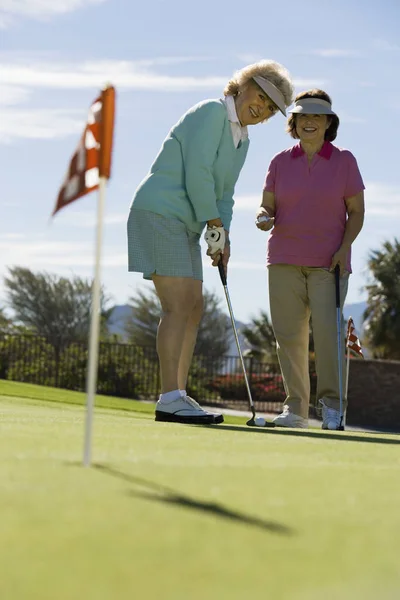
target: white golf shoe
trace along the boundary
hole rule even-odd
[[[160,400],[156,403],[155,421],[174,422],[188,424],[217,424],[222,423],[224,419],[222,414],[212,413],[204,410],[194,399],[187,395],[182,395],[178,398],[170,401]]]
[[[279,427],[298,428],[308,428],[308,420],[290,411],[289,406],[285,405],[282,413],[273,419],[274,424]]]
[[[340,412],[337,410],[327,406],[324,401],[324,399],[320,399],[319,401],[322,406],[322,429],[329,430],[338,430],[343,423],[341,423]]]

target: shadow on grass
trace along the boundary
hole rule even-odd
[[[251,526],[274,533],[284,535],[291,535],[294,533],[292,529],[284,525],[271,521],[264,520],[247,514],[232,510],[220,504],[198,500],[189,496],[182,494],[171,488],[156,483],[143,478],[128,474],[103,464],[94,464],[93,467],[97,470],[108,475],[125,481],[143,490],[138,490],[130,491],[130,495],[147,500],[163,503],[208,514],[225,519]]]
[[[243,426],[225,425],[213,426],[212,431],[218,431],[222,432],[229,431],[241,431],[249,433],[253,433],[273,435],[293,436],[304,437],[310,437],[314,439],[324,439],[344,441],[396,445],[400,445],[400,439],[391,439],[377,436],[382,435],[382,432],[363,434],[362,435],[356,434],[349,435],[344,432],[336,431],[326,432],[309,430],[305,429],[301,430],[288,429],[275,427],[276,428],[268,428]],[[393,432],[388,432],[387,435],[399,435]],[[202,426],[190,425],[190,427],[200,427]]]

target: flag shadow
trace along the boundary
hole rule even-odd
[[[199,500],[179,492],[166,486],[153,482],[146,479],[128,474],[103,464],[92,464],[95,469],[112,477],[120,479],[137,487],[143,489],[129,491],[129,494],[138,498],[166,504],[200,512],[224,519],[254,527],[277,534],[289,536],[295,534],[292,529],[282,524],[258,518],[239,511],[232,510],[221,504]]]
[[[287,429],[279,427],[270,428],[228,425],[224,425],[212,426],[212,430],[221,432],[228,431],[241,431],[249,433],[253,433],[273,435],[307,437],[315,439],[324,439],[355,442],[396,445],[400,445],[400,439],[394,439],[379,437],[383,432],[375,432],[377,433],[368,432],[368,434],[358,435],[357,434],[349,435],[344,432],[336,431],[325,432],[319,431],[314,431],[307,429],[298,430],[292,429]],[[387,432],[388,435],[400,435],[395,432]],[[190,427],[200,427],[195,425],[190,425]]]

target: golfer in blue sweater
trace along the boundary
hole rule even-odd
[[[223,422],[223,415],[206,411],[186,393],[186,384],[202,313],[202,265],[200,236],[205,227],[205,237],[213,267],[221,259],[226,270],[230,255],[229,232],[234,202],[233,197],[235,185],[245,160],[249,144],[247,126],[267,121],[279,111],[284,115],[292,101],[293,87],[289,74],[283,66],[273,61],[263,60],[237,71],[224,89],[223,98],[203,101],[188,110],[168,134],[150,170],[134,194],[127,225],[129,270],[143,273],[144,279],[152,279],[161,304],[162,312],[157,335],[157,347],[161,377],[161,393],[156,406],[156,420],[196,424],[215,424]]]

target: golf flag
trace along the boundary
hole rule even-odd
[[[346,345],[349,350],[364,359],[363,351],[362,350],[361,343],[357,335],[352,317],[349,317],[347,327]]]
[[[59,192],[52,216],[56,214],[60,209],[90,192],[99,188],[101,177],[110,178],[115,108],[115,90],[113,86],[107,86],[90,106],[87,122],[75,152],[72,157],[63,182]]]
[[[57,199],[52,216],[65,206],[92,191],[98,189],[97,220],[94,271],[92,290],[91,317],[90,327],[87,378],[86,386],[87,392],[83,463],[87,468],[91,463],[91,455],[94,403],[97,387],[101,285],[100,276],[101,264],[102,234],[106,189],[106,182],[110,177],[115,108],[115,90],[113,86],[106,86],[90,107],[86,125],[76,150],[72,157]]]

